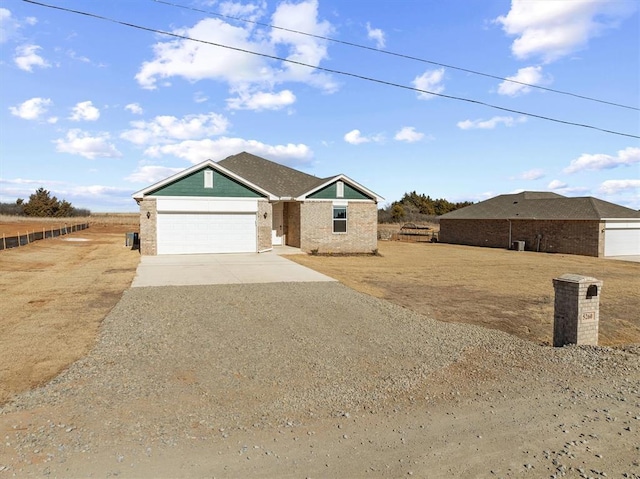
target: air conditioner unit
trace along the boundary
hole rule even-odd
[[[524,251],[525,249],[525,241],[514,241],[512,245],[512,249],[516,251]]]

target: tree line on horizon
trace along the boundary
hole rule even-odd
[[[44,188],[40,187],[34,193],[30,195],[29,200],[25,202],[23,198],[18,198],[15,203],[6,203],[0,202],[0,214],[16,216],[45,217],[71,217],[90,216],[91,212],[87,209],[79,208],[74,207],[71,203],[65,200],[59,200]]]
[[[378,210],[378,223],[385,223],[412,222],[437,222],[440,215],[474,204],[470,201],[460,202],[451,202],[445,199],[433,199],[429,196],[413,191],[405,194],[399,201],[395,201]]]

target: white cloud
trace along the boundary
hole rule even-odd
[[[72,110],[72,115],[68,118],[73,121],[96,121],[100,117],[100,113],[98,108],[94,107],[91,101],[83,101],[85,102],[80,102],[75,105]]]
[[[208,101],[208,96],[203,92],[199,91],[194,94],[194,101],[197,103],[203,103],[207,101]]]
[[[262,92],[250,93],[246,91],[240,91],[238,97],[227,99],[228,107],[233,110],[252,110],[256,111],[265,110],[278,110],[293,104],[296,100],[295,95],[289,90],[283,90],[277,93]]]
[[[515,96],[531,92],[531,88],[523,83],[531,85],[549,85],[551,82],[551,78],[543,76],[542,67],[540,66],[531,66],[519,69],[516,75],[506,77],[507,79],[513,81],[504,81],[498,85],[498,93],[502,95]],[[514,83],[514,81],[519,82],[521,83]]]
[[[138,145],[147,145],[171,142],[175,140],[190,140],[225,134],[230,123],[224,116],[213,113],[196,115],[188,115],[180,119],[173,116],[157,116],[151,121],[134,121],[130,123],[133,128],[122,133],[120,137]]]
[[[553,190],[562,189],[567,187],[568,185],[565,183],[559,180],[552,180],[547,186],[548,189]]]
[[[445,88],[443,84],[445,69],[443,68],[432,70],[427,70],[421,75],[415,78],[412,83],[415,88],[423,91],[418,94],[418,98],[424,100],[428,100],[436,97],[430,93],[438,94],[443,92]]]
[[[83,63],[91,63],[91,60],[87,57],[82,55],[76,54],[78,53],[73,50],[69,50],[68,49],[67,54],[72,60],[79,61]]]
[[[526,117],[512,118],[514,117],[502,117],[498,116],[487,120],[480,119],[476,120],[466,120],[458,122],[457,125],[460,129],[466,130],[473,129],[493,129],[501,124],[508,127],[511,127],[517,124],[526,122]]]
[[[162,166],[145,165],[139,167],[130,175],[125,178],[126,181],[140,183],[153,184],[176,173],[183,170],[185,168],[174,168]]]
[[[289,63],[279,63],[270,59],[208,44],[185,39],[175,39],[158,43],[153,46],[154,58],[143,63],[135,78],[143,88],[156,89],[159,80],[178,77],[194,82],[205,79],[219,80],[228,83],[232,91],[242,88],[254,90],[259,86],[263,89],[271,89],[275,84],[287,81],[303,82],[330,92],[337,90],[337,85],[328,74],[318,72],[311,68]],[[243,26],[232,25],[216,18],[207,18],[190,27],[176,30],[172,33],[194,39],[224,45],[232,45],[236,48],[273,56],[284,56],[291,60],[316,66],[327,57],[326,41],[316,38],[274,29],[268,31],[257,29],[253,23]],[[284,2],[279,4],[272,17],[272,23],[285,28],[326,36],[332,31],[329,22],[318,21],[317,0],[308,0],[296,4]],[[262,9],[253,9],[257,19]],[[227,9],[231,8],[231,4],[225,4]]]
[[[496,20],[507,34],[516,37],[511,48],[514,55],[520,59],[538,57],[547,62],[552,62],[587,46],[589,40],[602,34],[606,29],[616,27],[619,22],[633,12],[637,7],[635,0],[602,1],[584,0],[560,1],[546,1],[512,0],[510,10],[507,15],[499,16]]]
[[[194,164],[210,159],[218,161],[241,151],[245,151],[277,161],[291,165],[308,163],[312,157],[312,150],[305,144],[268,145],[255,140],[247,140],[240,138],[221,137],[215,140],[208,139],[184,141],[176,144],[148,147],[144,154],[151,157],[159,157],[163,155],[172,155],[178,158],[184,159]]]
[[[137,103],[130,103],[125,106],[125,110],[129,111],[133,114],[139,115],[143,114],[143,110],[141,106]]]
[[[578,158],[571,161],[569,166],[563,170],[566,173],[574,173],[583,170],[596,170],[611,169],[623,166],[629,166],[640,162],[640,148],[634,147],[629,147],[623,150],[620,150],[616,156],[604,154],[583,154]]]
[[[590,192],[590,189],[586,187],[571,187],[566,183],[556,179],[550,182],[547,186],[548,189],[562,195],[573,195],[586,194]]]
[[[42,48],[37,45],[28,44],[17,47],[14,61],[21,70],[32,72],[34,67],[46,68],[52,66],[36,52]]]
[[[108,158],[118,158],[123,156],[111,142],[109,133],[100,133],[95,136],[91,136],[86,132],[79,129],[73,129],[68,131],[65,138],[54,140],[57,152],[79,155],[89,159],[94,159],[99,157]]]
[[[10,10],[4,8],[0,8],[0,43],[4,43],[8,41],[15,33],[19,27],[19,22],[14,18],[13,18]]]
[[[366,26],[367,30],[367,34],[368,38],[376,42],[376,47],[380,49],[384,48],[386,43],[385,38],[385,33],[380,29],[375,29],[371,28],[370,23],[367,22]]]
[[[16,106],[9,107],[10,112],[14,115],[26,120],[39,120],[47,111],[49,106],[53,104],[52,100],[48,98],[44,98],[34,97]]]
[[[626,191],[630,190],[640,196],[640,179],[624,179],[622,180],[607,180],[602,183],[599,189],[599,191],[605,194],[614,194],[618,193],[622,191]]]
[[[142,87],[148,89],[156,89],[158,80],[177,76],[193,82],[205,79],[216,79],[235,84],[250,83],[261,73],[264,80],[272,79],[274,74],[264,58],[232,50],[185,39],[176,39],[157,43],[153,47],[154,59],[143,63],[135,78]],[[194,27],[175,30],[175,34],[202,41],[233,46],[237,48],[255,51],[259,53],[274,54],[269,44],[265,40],[253,42],[249,38],[250,32],[240,27],[233,26],[215,18],[207,18],[197,23]]]
[[[87,186],[77,186],[70,189],[66,192],[69,196],[76,197],[85,197],[108,196],[120,196],[124,193],[130,193],[130,189],[123,188],[100,185],[91,185]]]
[[[369,142],[370,141],[367,137],[362,137],[361,134],[360,130],[356,129],[353,130],[344,135],[344,140],[348,143],[355,145],[356,145]]]
[[[403,141],[411,143],[419,141],[425,137],[424,133],[417,132],[414,127],[404,127],[395,134],[394,139],[398,141]]]
[[[544,170],[540,169],[533,169],[526,171],[515,177],[510,178],[513,180],[525,180],[529,181],[536,180],[543,178],[545,174]]]
[[[308,0],[296,4],[284,2],[280,3],[272,16],[272,23],[281,27],[304,32],[318,36],[329,36],[333,29],[328,21],[318,21],[318,0]],[[315,66],[328,57],[327,48],[327,41],[314,37],[294,33],[274,28],[270,33],[270,38],[274,47],[286,46],[288,50],[286,59]],[[290,63],[283,63],[277,77],[277,81],[296,81],[310,84],[331,93],[337,89],[337,85],[328,74],[315,71],[311,68]]]
[[[264,11],[266,7],[266,2],[262,1],[254,4],[242,4],[229,1],[227,2],[219,2],[218,4],[221,14],[234,17],[240,17],[247,20],[256,21],[264,15]],[[214,0],[209,3],[216,3],[216,0]]]
[[[380,134],[369,136],[362,136],[360,130],[355,129],[345,134],[343,138],[346,142],[355,145],[366,143],[373,142],[379,143],[384,141],[384,135]]]

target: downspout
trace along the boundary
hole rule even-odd
[[[512,220],[508,219],[509,225],[509,234],[508,245],[508,249],[511,249],[512,245],[512,226],[511,221]]]

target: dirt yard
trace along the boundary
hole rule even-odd
[[[292,260],[328,275],[359,291],[385,299],[412,310],[429,315],[441,321],[474,324],[504,331],[541,344],[552,343],[554,288],[551,280],[568,272],[593,277],[603,281],[603,288],[600,304],[600,345],[619,345],[640,342],[640,264],[636,263],[573,255],[546,254],[428,243],[408,243],[379,241],[380,257],[333,257],[302,255],[289,256]]]
[[[0,323],[0,405],[13,394],[39,385],[55,376],[73,362],[85,355],[94,344],[100,323],[119,300],[123,291],[129,287],[139,261],[139,253],[125,247],[125,232],[133,230],[136,226],[131,217],[106,217],[89,218],[90,228],[53,239],[41,240],[26,246],[0,251],[0,291],[3,317]],[[0,229],[9,236],[23,231],[68,224],[76,220],[50,221],[34,220],[8,221],[5,216]]]

